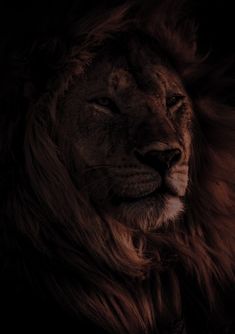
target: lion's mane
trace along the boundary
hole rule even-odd
[[[149,333],[157,327],[180,317],[182,313],[190,318],[190,306],[205,308],[209,319],[217,311],[219,303],[223,300],[223,293],[233,282],[235,199],[235,114],[229,93],[233,84],[226,67],[211,67],[196,51],[195,26],[182,15],[182,5],[175,1],[154,2],[142,8],[138,1],[129,1],[115,7],[97,10],[77,19],[75,14],[68,15],[63,33],[56,31],[36,41],[22,52],[17,51],[11,59],[8,83],[1,91],[0,138],[1,162],[0,190],[1,244],[3,249],[5,269],[12,258],[8,255],[17,250],[22,272],[27,272],[31,282],[44,287],[60,305],[70,312],[83,315],[111,333]],[[131,229],[109,217],[102,217],[82,197],[73,181],[73,174],[79,160],[65,135],[58,116],[64,96],[75,80],[91,62],[99,47],[104,41],[113,39],[127,31],[144,31],[155,38],[180,76],[192,100],[195,116],[193,130],[193,153],[186,211],[183,219],[165,230],[149,233]]]

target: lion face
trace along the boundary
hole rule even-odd
[[[177,74],[149,47],[137,54],[140,56],[131,55],[131,51],[112,52],[112,48],[104,47],[97,55],[86,71],[75,83],[65,99],[63,124],[67,123],[78,163],[75,176],[79,189],[88,196],[93,205],[101,211],[131,226],[148,230],[157,228],[166,223],[176,220],[183,211],[184,197],[187,191],[191,141],[191,130],[192,110],[189,98]]]

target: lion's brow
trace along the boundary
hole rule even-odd
[[[119,69],[114,69],[111,73],[109,77],[109,81],[111,89],[112,89],[115,91],[126,89],[126,88],[131,86],[134,82],[134,80],[132,77],[130,72],[123,68],[117,68]]]

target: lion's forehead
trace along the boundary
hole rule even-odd
[[[103,59],[92,64],[90,69],[87,74],[88,81],[95,90],[100,91],[104,90],[108,92],[112,95],[117,95],[130,92],[135,93],[146,93],[160,98],[171,92],[184,92],[184,89],[180,79],[170,68],[162,64],[151,63],[150,61],[143,64],[130,64],[125,57],[121,57],[121,62],[118,58],[110,60],[105,57]]]
[[[109,89],[111,93],[118,93],[130,89],[138,88],[143,91],[153,94],[157,97],[164,95],[168,92],[174,91],[183,91],[183,88],[179,78],[167,69],[160,65],[159,66],[153,65],[153,67],[144,70],[137,75],[133,75],[130,70],[123,68],[113,68],[107,76],[107,84]]]

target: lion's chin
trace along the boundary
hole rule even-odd
[[[182,214],[184,210],[184,205],[181,198],[170,194],[163,194],[165,195],[154,196],[138,199],[134,201],[123,201],[117,206],[112,209],[112,214],[115,218],[131,227],[136,228],[147,231],[154,230],[158,229],[164,225],[171,223],[177,220]]]

